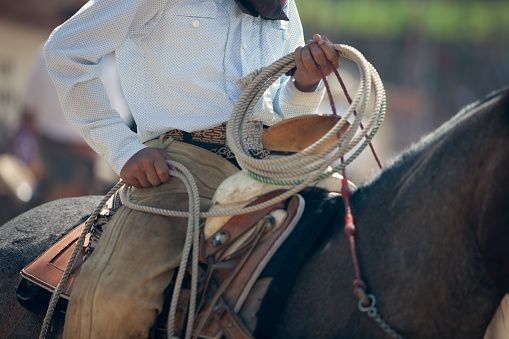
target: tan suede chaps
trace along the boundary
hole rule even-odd
[[[147,338],[151,327],[163,305],[163,293],[168,284],[174,269],[178,266],[186,234],[187,218],[168,217],[130,210],[123,205],[107,224],[100,240],[93,253],[83,265],[73,288],[65,322],[64,337],[68,339],[89,338]],[[150,147],[165,147],[171,159],[181,163],[192,172],[198,186],[202,211],[208,210],[211,199],[218,185],[227,177],[239,170],[232,164],[216,154],[195,146],[175,141],[167,145],[158,139],[147,143]],[[178,210],[188,210],[188,196],[184,185],[180,179],[172,177],[169,182],[157,187],[142,189],[132,189],[131,199],[143,205]]]

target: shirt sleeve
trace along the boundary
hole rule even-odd
[[[132,31],[145,23],[164,5],[164,1],[151,0],[147,1],[131,0],[97,0],[88,2],[72,17],[52,32],[44,47],[44,55],[49,73],[55,85],[65,116],[70,123],[77,127],[83,137],[92,148],[111,165],[114,170],[118,174],[128,159],[144,147],[137,135],[126,126],[118,112],[112,108],[101,79],[101,59],[122,45]]]

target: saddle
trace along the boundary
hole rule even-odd
[[[296,195],[286,200],[261,210],[228,218],[220,227],[215,219],[212,227],[206,227],[202,230],[199,261],[201,269],[199,284],[199,305],[196,316],[194,336],[200,338],[253,338],[253,334],[258,324],[258,312],[264,295],[271,283],[271,277],[261,278],[262,273],[277,252],[296,226],[304,210],[304,200],[300,195]],[[85,226],[83,221],[21,271],[22,279],[17,290],[18,301],[24,306],[39,313],[44,312],[52,293],[60,281],[74,247]],[[88,236],[62,293],[56,314],[64,315],[72,289],[73,283],[84,260],[93,250],[94,244],[114,211],[110,205],[103,209],[93,227],[96,232]],[[184,286],[180,297],[175,329],[177,337],[183,335],[190,290]],[[158,317],[158,322],[152,331],[153,337],[162,338],[166,336],[166,323],[167,309]],[[267,192],[253,199],[247,206],[261,203],[281,194],[281,190]]]

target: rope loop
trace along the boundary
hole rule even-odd
[[[241,82],[245,87],[236,105],[228,123],[226,131],[228,143],[240,166],[248,172],[256,180],[271,184],[282,185],[295,185],[300,189],[335,173],[339,172],[355,159],[369,144],[379,128],[385,116],[386,107],[385,90],[377,72],[358,50],[348,45],[338,44],[333,45],[339,56],[349,59],[357,65],[360,76],[359,86],[348,109],[334,127],[313,144],[298,153],[283,157],[271,157],[260,159],[252,157],[246,144],[241,137],[244,131],[244,125],[253,116],[255,105],[267,89],[280,77],[295,67],[295,57],[294,52],[278,60],[269,66],[250,74]],[[354,121],[340,138],[323,151],[317,153],[317,149],[337,135],[347,122]],[[345,158],[339,165],[334,165],[340,158]],[[366,121],[364,128],[358,128]],[[373,101],[374,107],[369,109]]]

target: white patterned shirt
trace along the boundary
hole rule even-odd
[[[227,121],[240,94],[238,80],[249,73],[268,65],[304,44],[303,32],[296,6],[293,0],[287,2],[284,9],[291,21],[265,20],[242,13],[233,0],[91,0],[71,18],[52,32],[45,46],[45,57],[49,72],[55,84],[66,117],[80,132],[89,145],[119,173],[127,160],[144,147],[143,142],[155,138],[170,129],[180,129],[188,132],[210,128]],[[288,78],[284,75],[268,89],[257,106],[254,118],[269,126],[284,117],[315,113],[323,96],[323,90],[307,93],[299,92]],[[111,52],[115,52],[123,91],[138,129],[137,134],[131,131],[123,122],[119,114],[111,106],[99,76],[101,59]]]

